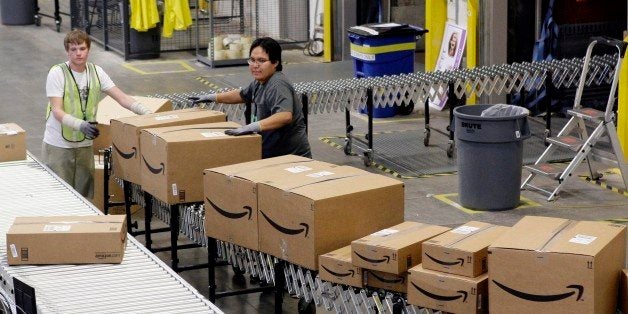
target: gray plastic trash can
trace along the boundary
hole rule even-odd
[[[507,114],[516,113],[510,116],[482,116],[483,111],[494,105],[468,105],[455,108],[454,113],[455,121],[454,126],[457,150],[457,155],[459,182],[459,203],[465,207],[480,210],[501,210],[514,208],[519,204],[522,161],[522,150],[523,140],[531,137],[527,119],[529,112],[526,108],[512,106],[514,110],[506,110]],[[497,115],[503,115],[505,111],[500,111]]]
[[[35,7],[36,3],[35,0],[0,0],[0,17],[3,25],[20,25],[35,24]]]

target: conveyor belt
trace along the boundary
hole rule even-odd
[[[223,313],[220,310],[132,237],[128,237],[124,259],[121,264],[56,265],[38,266],[8,266],[6,256],[6,239],[3,235],[0,239],[0,275],[2,275],[2,294],[9,297],[9,301],[15,312],[13,279],[17,279],[33,287],[36,295],[37,313]],[[6,233],[13,221],[14,217],[21,216],[84,215],[91,215],[99,213],[95,208],[30,155],[27,161],[0,163],[0,231]]]

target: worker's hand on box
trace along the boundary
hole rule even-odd
[[[85,136],[89,139],[94,139],[99,136],[99,129],[97,128],[95,123],[91,123],[86,121],[83,121],[80,126],[80,131],[85,134]]]
[[[207,94],[203,95],[190,97],[187,98],[192,101],[192,104],[204,103],[215,102],[216,100],[216,94]]]
[[[227,130],[226,129],[225,134],[235,136],[245,135],[255,133],[261,132],[261,128],[259,122],[253,122],[253,123],[243,126],[239,128]]]

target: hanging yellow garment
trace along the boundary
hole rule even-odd
[[[162,36],[168,38],[172,37],[173,30],[186,30],[192,23],[191,15],[188,0],[164,0],[164,18],[162,32]]]
[[[160,20],[157,4],[156,0],[131,0],[130,3],[131,16],[130,21],[130,27],[138,31],[146,31],[149,29],[156,27]]]

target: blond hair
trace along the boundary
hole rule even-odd
[[[74,29],[68,33],[67,34],[64,39],[64,46],[66,51],[70,50],[69,49],[69,45],[72,44],[81,45],[79,44],[85,43],[88,49],[90,49],[91,45],[91,40],[89,36],[85,31],[78,29]]]

